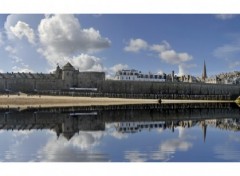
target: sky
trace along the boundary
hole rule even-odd
[[[62,14],[58,15],[48,14],[0,14],[0,72],[52,72],[59,63],[60,67],[69,62],[77,69],[81,71],[105,71],[108,78],[112,78],[117,70],[124,69],[135,69],[143,72],[162,73],[170,74],[174,70],[177,75],[189,74],[195,76],[201,76],[202,74],[204,59],[206,63],[208,76],[228,72],[240,70],[240,62],[239,58],[240,50],[240,16],[228,14],[129,14]]]

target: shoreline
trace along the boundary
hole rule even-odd
[[[22,95],[0,95],[0,107],[3,108],[21,108],[52,107],[67,107],[72,106],[70,107],[83,106],[101,106],[118,105],[151,104],[170,104],[193,103],[233,103],[237,101],[232,100],[185,100],[163,99],[137,99],[119,98],[97,97],[84,97],[62,96],[58,96],[40,95],[42,96],[35,95],[29,96],[25,94],[20,94]]]

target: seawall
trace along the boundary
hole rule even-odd
[[[184,100],[188,99],[195,100],[235,100],[240,94],[240,85],[211,84],[199,83],[183,83],[175,82],[177,83],[171,82],[154,82],[132,81],[123,81],[108,80],[100,82],[95,86],[99,90],[96,92],[83,92],[79,91],[71,92],[66,90],[61,92],[60,94],[80,96],[106,97],[123,98],[131,98],[152,99],[180,99]],[[84,87],[84,85],[81,86]],[[54,93],[57,94],[57,92]]]

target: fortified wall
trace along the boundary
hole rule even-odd
[[[81,72],[77,70],[69,63],[68,63],[61,68],[58,65],[54,73],[49,74],[37,73],[0,73],[0,92],[4,93],[9,92],[39,93],[46,94],[70,95],[81,96],[90,96],[128,98],[146,98],[157,99],[161,98],[174,99],[196,99],[233,100],[240,96],[240,86],[238,85],[215,84],[197,83],[169,82],[134,81],[116,80],[105,80],[105,72]],[[94,91],[90,89],[77,89],[80,88],[95,88]],[[74,90],[69,88],[78,88]]]
[[[103,82],[99,88],[100,92],[109,94],[109,96],[126,97],[136,98],[140,97],[145,98],[149,97],[150,98],[158,98],[179,99],[220,99],[224,100],[235,99],[240,95],[240,86],[238,85],[211,84],[201,83],[191,83],[169,82],[153,82],[131,81],[121,81],[107,80]]]
[[[46,91],[61,90],[68,90],[73,87],[79,87],[83,86],[92,87],[90,86],[96,87],[99,82],[105,80],[105,72],[80,72],[73,67],[70,63],[68,63],[60,69],[59,65],[54,72],[49,74],[37,73],[0,73],[0,92],[19,92],[19,91],[27,93],[32,92]]]

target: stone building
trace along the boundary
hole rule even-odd
[[[123,70],[125,69],[117,71],[114,79],[116,80],[120,80],[135,81],[143,81],[160,82],[165,82],[166,80],[166,74],[155,74],[148,72],[150,73],[145,74],[140,71],[132,69],[130,70]]]
[[[214,84],[222,84],[222,80],[217,76],[212,76],[210,77],[205,79],[205,83]]]
[[[53,73],[46,74],[44,73],[30,73],[32,72],[26,73],[0,73],[0,91],[3,92],[7,91],[14,92],[22,91],[23,92],[30,92],[46,90],[68,90],[71,88],[93,88],[97,87],[99,83],[105,79],[105,72],[81,72],[77,70],[69,63],[68,63],[61,68],[58,65],[56,69]]]

